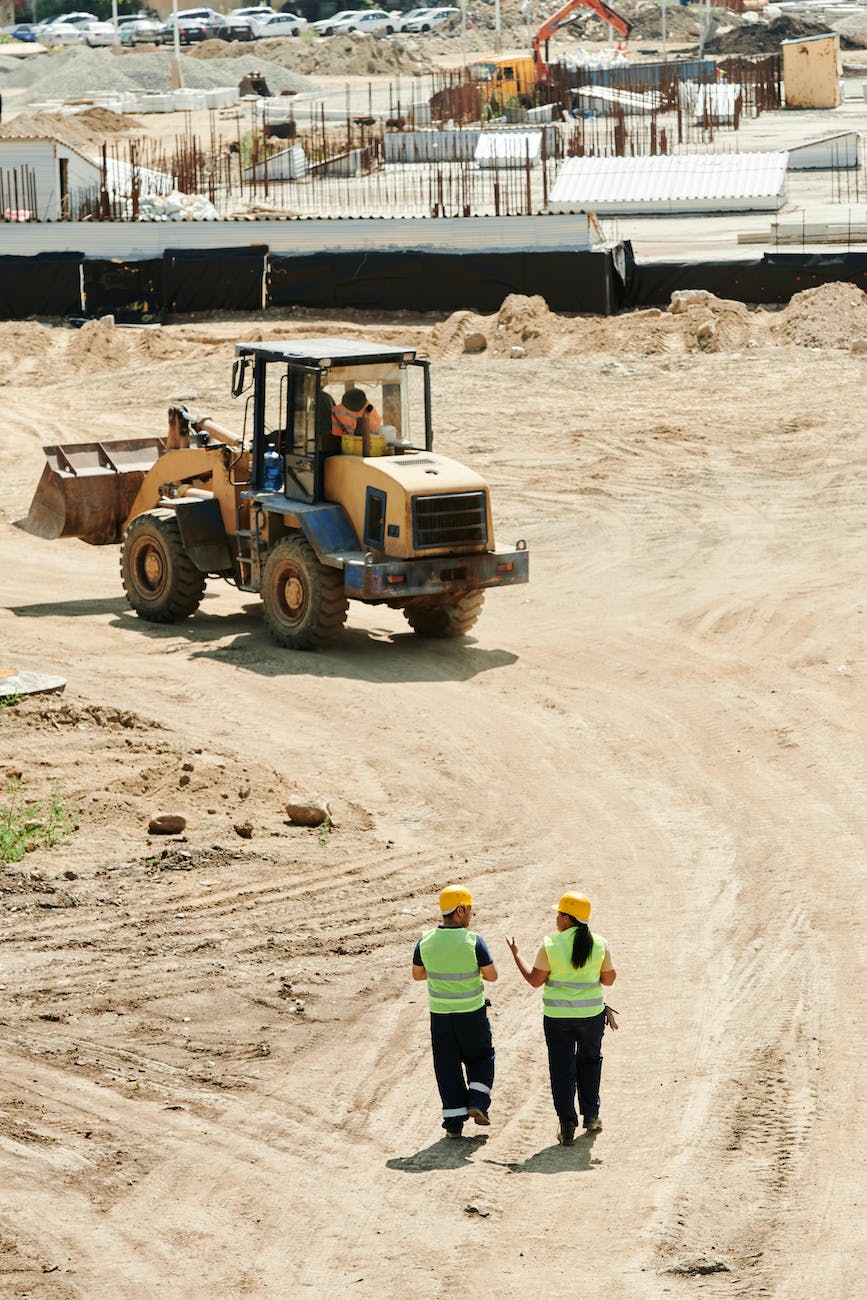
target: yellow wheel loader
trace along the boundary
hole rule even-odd
[[[245,403],[242,436],[180,408],[171,408],[166,436],[46,447],[47,462],[23,528],[43,538],[77,537],[94,544],[121,543],[121,576],[127,599],[140,618],[167,624],[193,615],[202,600],[208,578],[219,577],[261,597],[269,630],[280,645],[301,650],[330,641],[344,627],[349,599],[401,609],[415,633],[428,637],[459,637],[470,630],[480,615],[486,588],[528,582],[528,553],[522,540],[512,549],[495,547],[488,487],[476,473],[433,451],[429,365],[412,350],[329,338],[236,345],[231,394]]]

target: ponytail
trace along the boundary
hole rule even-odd
[[[578,970],[585,965],[591,954],[593,946],[593,937],[588,925],[576,918],[570,917],[573,922],[574,930],[571,964]]]

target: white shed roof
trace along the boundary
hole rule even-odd
[[[542,131],[484,131],[480,134],[475,153],[475,162],[483,168],[524,166],[528,158],[531,166],[537,165],[540,159],[542,143]]]
[[[596,214],[709,212],[714,211],[777,211],[786,200],[787,152],[726,154],[566,159],[550,194],[549,208],[552,213],[591,212]]]

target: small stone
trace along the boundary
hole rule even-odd
[[[717,297],[709,291],[702,289],[693,289],[689,290],[678,290],[673,292],[668,310],[672,314],[680,314],[685,312],[693,305],[706,305]]]
[[[286,810],[292,824],[315,827],[324,824],[327,819],[333,826],[334,822],[328,801],[321,797],[316,797],[297,803],[287,803]]]
[[[182,774],[179,779],[178,784],[178,788],[183,788],[187,787],[190,783],[190,776],[187,774]]]
[[[175,814],[165,814],[152,817],[148,825],[148,833],[158,835],[174,835],[183,832],[186,828],[187,822],[183,816]]]
[[[238,794],[241,801],[245,800],[250,797],[251,791],[251,785],[247,785],[240,788]]]
[[[700,346],[704,348],[708,347],[715,337],[717,333],[717,328],[716,324],[712,319],[703,323],[696,331],[696,339]]]
[[[484,335],[479,331],[469,333],[465,338],[463,347],[465,353],[476,354],[484,352],[487,348],[487,341]]]
[[[75,880],[79,878],[77,873],[73,870],[69,869],[69,870],[64,871],[63,875],[65,879],[70,880]]]
[[[471,1202],[464,1207],[464,1212],[469,1215],[477,1215],[481,1217],[490,1217],[490,1208],[481,1203]]]
[[[233,828],[236,834],[240,837],[246,839],[252,838],[253,832],[253,825],[248,821],[240,824],[234,824]]]
[[[182,771],[188,773],[194,771],[194,765],[190,762],[187,761],[182,764]]]
[[[519,345],[511,346],[510,355],[511,359],[518,359],[523,358],[526,354],[525,348]]]
[[[863,355],[867,354],[867,339],[863,338],[853,340],[850,349],[852,354],[857,355]]]

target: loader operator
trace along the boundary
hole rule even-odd
[[[449,1138],[461,1138],[464,1122],[471,1117],[477,1125],[487,1126],[494,1074],[494,1052],[482,981],[496,982],[498,973],[485,940],[469,929],[473,906],[472,894],[464,886],[448,886],[438,895],[442,924],[424,933],[413,952],[412,973],[414,981],[427,981],[434,1069],[442,1104],[442,1126]]]
[[[365,433],[364,422],[366,418],[366,431],[372,434],[378,431],[382,423],[382,419],[371,403],[367,401],[366,393],[360,388],[354,387],[344,392],[340,403],[334,406],[331,414],[332,422],[332,433],[339,437]]]

